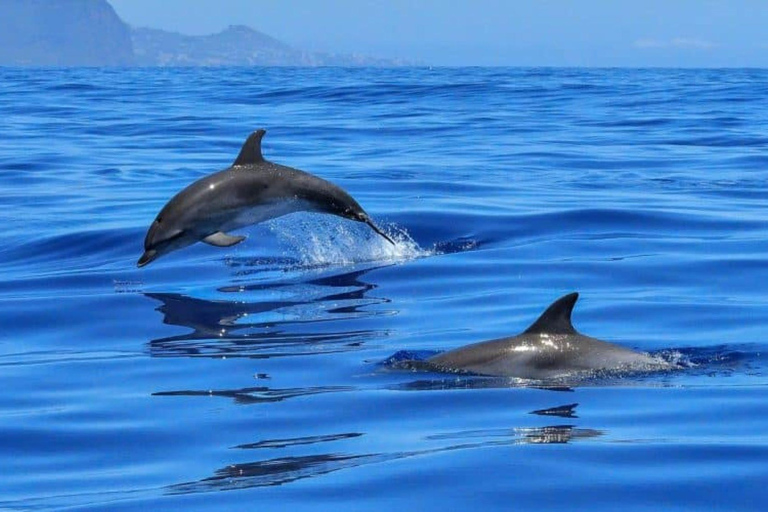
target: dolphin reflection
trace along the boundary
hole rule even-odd
[[[178,293],[146,292],[145,296],[160,303],[157,309],[163,316],[163,323],[187,328],[192,331],[149,341],[149,352],[156,357],[271,357],[355,350],[367,341],[388,335],[386,330],[360,329],[344,323],[349,320],[393,313],[386,310],[370,307],[390,303],[389,299],[370,295],[377,286],[360,279],[372,268],[337,275],[325,276],[303,282],[248,284],[222,287],[215,290],[214,298],[200,298]]]
[[[242,405],[277,402],[292,398],[327,393],[336,392],[353,391],[355,388],[343,386],[327,386],[277,389],[263,386],[229,390],[191,390],[161,391],[152,393],[152,396],[195,396],[231,398],[237,403]]]
[[[429,436],[424,441],[428,443],[439,443],[441,446],[407,451],[384,453],[327,453],[269,458],[252,462],[232,464],[217,470],[210,476],[197,481],[180,483],[165,488],[169,494],[182,494],[284,485],[303,479],[317,477],[341,470],[395,460],[454,451],[499,446],[542,444],[561,444],[593,438],[603,435],[603,431],[578,428],[572,425],[556,425],[552,426],[468,431]],[[347,442],[358,441],[365,444],[362,433],[331,436],[317,436],[318,442],[341,440]],[[251,443],[256,448],[262,443]]]

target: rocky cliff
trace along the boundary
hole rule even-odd
[[[130,29],[118,16],[106,0],[0,0],[0,65],[13,66],[119,66],[134,64]]]

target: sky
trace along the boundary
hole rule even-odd
[[[158,28],[193,35],[211,34],[236,24],[249,26],[303,50],[343,53],[359,53],[378,57],[401,58],[436,66],[495,65],[517,66],[732,67],[768,67],[768,0],[336,0],[108,0],[123,19],[132,26]]]

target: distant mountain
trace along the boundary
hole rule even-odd
[[[143,28],[134,28],[131,33],[134,52],[137,66],[219,66],[230,65],[253,66],[391,66],[408,65],[406,61],[376,58],[354,54],[334,54],[302,51],[263,33],[245,26],[235,25],[215,34],[200,36],[192,36],[155,29]]]
[[[134,61],[129,27],[120,19],[106,0],[0,0],[0,65],[13,66],[115,66],[133,65]]]
[[[149,28],[131,28],[121,20],[107,0],[0,0],[0,66],[221,66],[230,65],[253,66],[393,66],[413,64],[401,60],[375,58],[354,54],[335,54],[303,51],[246,26],[231,26],[219,33],[202,36],[192,36]]]

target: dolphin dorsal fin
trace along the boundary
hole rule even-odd
[[[261,142],[266,130],[262,129],[258,129],[252,133],[244,143],[238,156],[232,166],[244,166],[259,163],[264,161],[261,150]]]
[[[575,292],[564,296],[554,301],[530,327],[524,332],[528,334],[540,333],[559,334],[576,334],[577,332],[572,325],[571,318],[572,311],[579,295]]]

